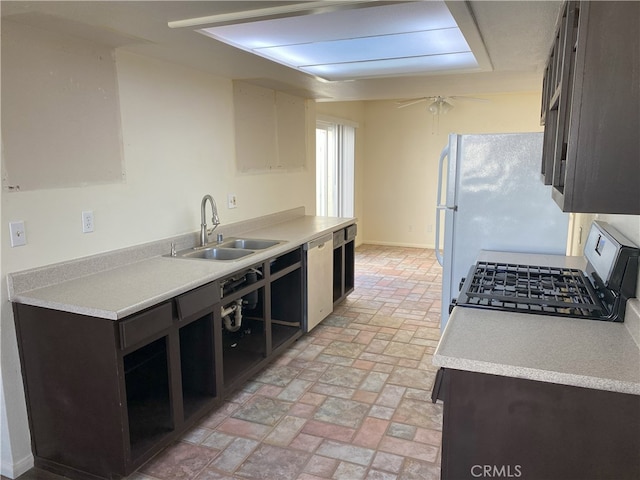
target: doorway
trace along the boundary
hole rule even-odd
[[[316,215],[321,216],[344,217],[354,217],[354,170],[355,148],[355,126],[332,121],[318,120],[316,126]]]

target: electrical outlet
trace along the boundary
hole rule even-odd
[[[17,221],[15,222],[10,222],[9,225],[10,234],[11,242],[11,247],[14,247],[26,245],[26,233],[25,226],[23,221]]]
[[[94,216],[92,211],[83,211],[82,214],[82,229],[83,233],[90,233],[94,231]]]
[[[231,209],[237,208],[237,199],[235,194],[228,194],[228,208]]]

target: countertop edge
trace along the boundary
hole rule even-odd
[[[471,360],[441,355],[437,353],[433,355],[432,364],[439,367],[489,374],[564,385],[636,395],[640,395],[640,384],[618,380],[557,372],[517,366],[493,363],[477,360]]]
[[[69,313],[84,315],[94,317],[103,318],[109,320],[119,320],[118,313],[106,310],[98,309],[93,309],[47,300],[43,300],[29,296],[17,295],[11,300],[12,302],[26,305],[54,310],[63,311]]]

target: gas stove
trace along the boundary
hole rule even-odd
[[[638,269],[639,248],[611,226],[603,222],[597,221],[592,224],[585,246],[586,271],[576,269],[494,262],[477,262],[470,270],[468,275],[461,283],[461,290],[455,305],[528,313],[623,322],[627,298],[635,297]]]

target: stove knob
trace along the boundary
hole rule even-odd
[[[449,314],[451,314],[453,309],[456,305],[457,301],[457,299],[452,299],[450,304],[449,307]]]
[[[464,284],[466,280],[466,277],[463,277],[460,282],[459,285],[459,291],[461,291]]]

